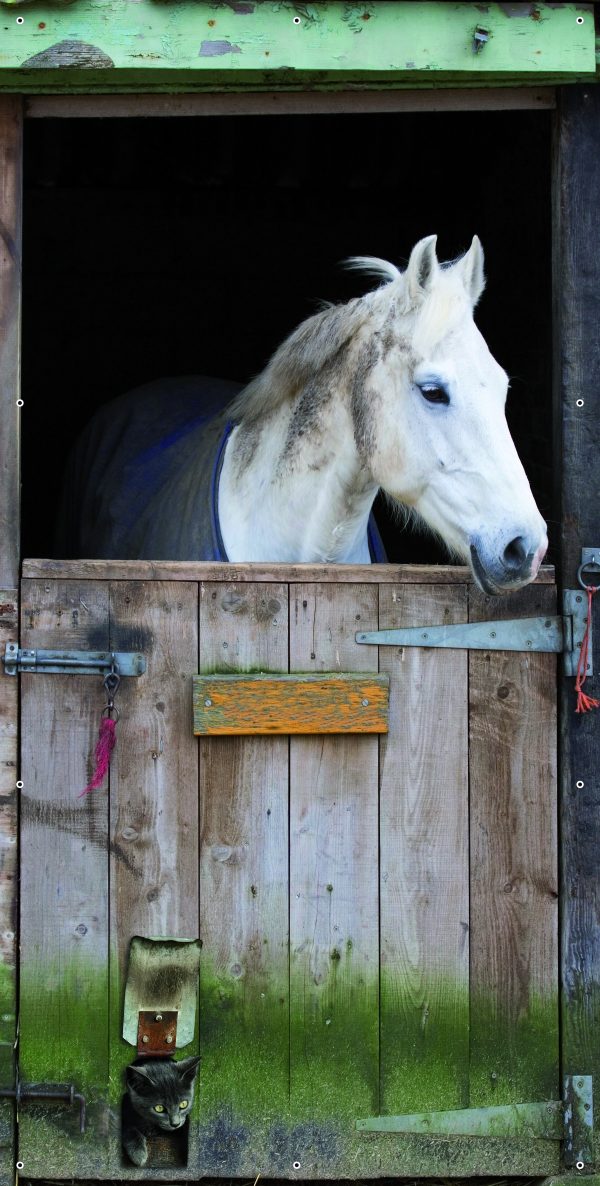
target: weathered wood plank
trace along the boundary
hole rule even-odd
[[[215,564],[207,562],[187,562],[153,561],[25,559],[23,563],[23,576],[34,578],[57,577],[64,579],[147,580],[166,580],[282,583],[286,582],[363,584],[369,583],[464,584],[472,579],[467,567],[439,565],[434,566],[412,565],[351,565]],[[543,566],[535,583],[554,583],[555,574],[553,566]]]
[[[147,659],[147,673],[141,677],[122,681],[117,700],[120,713],[117,745],[110,772],[111,905],[110,970],[111,993],[110,1052],[113,1108],[118,1117],[124,1086],[124,1067],[135,1058],[136,1050],[122,1040],[123,999],[129,943],[133,936],[195,939],[199,934],[198,901],[198,746],[191,734],[191,677],[198,669],[198,591],[196,583],[110,584],[110,646],[114,649],[143,651]],[[119,1168],[122,1158],[117,1135],[111,1140],[111,1164]],[[196,1125],[190,1127],[189,1158],[192,1164],[197,1157]],[[123,1169],[114,1169],[113,1177],[140,1175],[126,1162]],[[162,1176],[173,1176],[167,1148]],[[196,1053],[196,1044],[185,1047],[185,1054]]]
[[[355,673],[334,673],[271,676],[260,673],[249,676],[215,675],[194,677],[194,734],[199,735],[365,733],[385,733],[388,728],[388,701],[389,679],[375,675],[368,678]]]
[[[374,1176],[380,1163],[377,1145],[368,1146],[353,1130],[356,1117],[378,1111],[379,1097],[378,820],[377,737],[291,737],[290,741],[290,996],[291,1110],[297,1121],[296,1139],[289,1155],[305,1176]],[[290,621],[290,669],[316,672],[346,668],[368,672],[377,670],[377,649],[358,646],[353,637],[357,629],[377,629],[377,587],[361,585],[341,586],[302,584],[291,588]]]
[[[381,1109],[385,1114],[465,1107],[468,1100],[469,988],[468,784],[468,696],[466,651],[381,647],[380,667],[391,679],[390,734],[381,740],[380,801],[381,869],[380,891],[381,981]],[[380,587],[380,628],[463,621],[467,620],[467,586],[436,588],[423,585],[416,587]],[[387,1172],[402,1173],[402,1141],[398,1141]]]
[[[276,1178],[278,1160],[286,1146],[289,1077],[288,885],[288,741],[281,737],[206,738],[200,738],[200,795],[201,817],[200,888],[202,953],[200,983],[200,1043],[202,1059],[199,1099],[201,1117],[199,1174],[255,1177],[258,1171]],[[200,670],[288,669],[288,590],[284,585],[239,585],[229,584],[202,585],[200,607]]]
[[[93,677],[22,675],[21,910],[20,1011],[20,1073],[24,1082],[71,1082],[89,1101],[86,1138],[79,1136],[77,1112],[55,1103],[46,1106],[30,1103],[20,1111],[19,1150],[27,1174],[37,1177],[95,1178],[105,1173],[108,1107],[108,797],[103,790],[80,799],[78,795],[88,780],[104,697],[101,679]],[[22,582],[21,639],[25,647],[50,646],[87,649],[109,647],[108,587],[101,583]]]
[[[156,7],[150,0],[138,0],[134,14],[116,0],[78,2],[76,25],[67,5],[38,4],[35,18],[17,25],[14,17],[5,19],[0,84],[26,91],[80,89],[105,91],[250,86],[272,90],[275,75],[286,88],[362,82],[432,86],[434,82],[497,83],[505,74],[535,83],[595,75],[593,5],[538,3],[533,21],[529,7],[489,3],[483,13],[476,3],[449,4],[435,0],[407,4],[384,0],[365,9],[359,2],[348,5],[338,0],[297,10],[258,4],[244,6],[179,3]],[[473,31],[483,22],[489,37],[480,54],[473,51]]]
[[[154,94],[102,95],[32,95],[25,100],[26,118],[85,118],[196,117],[204,115],[313,114],[498,110],[548,110],[556,107],[556,88],[548,87],[470,89],[402,90],[311,91],[301,92],[275,91],[240,93],[224,92],[171,95]]]
[[[598,331],[600,280],[600,257],[597,246],[600,241],[600,91],[593,87],[579,87],[560,94],[554,149],[554,187],[553,198],[555,324],[555,422],[558,427],[557,448],[561,455],[560,478],[562,577],[566,586],[575,588],[581,547],[600,544],[600,349]],[[599,720],[597,711],[581,716],[574,713],[573,681],[560,676],[561,793],[561,871],[562,1062],[565,1072],[589,1073],[594,1077],[596,1117],[600,1114],[600,932],[597,921],[600,916],[600,817],[598,809]],[[600,652],[596,640],[595,675],[586,686],[592,696],[600,697]],[[600,640],[600,613],[596,596],[594,611],[595,638]]]
[[[11,1086],[14,1082],[16,1023],[17,845],[17,758],[18,680],[3,675],[0,670],[0,1085]],[[13,1151],[14,1109],[8,1101],[0,1101],[0,1185],[4,1186],[13,1181],[15,1157]],[[18,640],[18,603],[16,590],[0,590],[0,652],[4,650],[5,643]]]
[[[2,427],[0,434],[0,645],[18,639],[16,587],[19,574],[19,481],[18,430],[20,412],[15,403],[20,393],[21,190],[22,150],[22,103],[20,97],[0,97],[0,325],[0,420]],[[14,1046],[16,1031],[16,936],[17,762],[18,681],[0,675],[0,1083],[10,1085],[14,1082]],[[14,1108],[3,1100],[0,1104],[0,1184],[12,1177],[15,1158],[13,1154]]]
[[[19,427],[21,414],[16,402],[20,395],[21,289],[22,193],[22,144],[23,132],[22,101],[20,96],[0,96],[0,326],[0,421],[2,428],[0,435],[0,588],[16,588],[19,578]]]
[[[470,719],[471,875],[471,1105],[481,1106],[559,1097],[558,999],[556,739],[556,659],[553,655],[473,652],[469,656]],[[475,621],[487,617],[492,606],[496,617],[553,613],[556,590],[530,587],[501,602],[471,590],[469,618]]]

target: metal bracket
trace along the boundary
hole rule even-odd
[[[54,1084],[22,1084],[17,1080],[16,1088],[0,1088],[0,1098],[14,1099],[17,1105],[29,1101],[39,1101],[56,1100],[68,1102],[71,1107],[78,1106],[79,1110],[79,1126],[81,1134],[85,1133],[86,1125],[86,1101],[83,1095],[76,1090],[74,1085]]]
[[[146,670],[146,659],[141,653],[101,651],[22,650],[16,643],[7,643],[3,659],[5,674],[13,676],[22,673],[97,675],[108,675],[113,669],[113,663],[120,676],[141,676]]]
[[[137,1056],[167,1057],[172,1055],[176,1047],[178,1010],[140,1010],[138,1017]]]
[[[379,1116],[355,1121],[358,1131],[401,1133],[425,1133],[429,1135],[456,1135],[474,1137],[525,1137],[531,1139],[544,1139],[564,1142],[564,1162],[580,1170],[589,1167],[593,1160],[592,1142],[593,1120],[592,1076],[564,1076],[563,1099],[489,1107],[393,1116]]]
[[[481,26],[477,26],[474,31],[472,45],[472,50],[474,54],[479,54],[488,42],[490,37],[490,33],[489,30]]]
[[[563,1158],[566,1166],[575,1166],[579,1171],[592,1166],[594,1161],[593,1138],[593,1076],[571,1075],[563,1078],[564,1134]]]
[[[563,655],[564,672],[568,676],[575,676],[588,615],[587,598],[581,589],[566,589],[563,593],[563,611],[562,615],[419,627],[355,633],[356,643],[363,644],[404,647],[421,647],[476,650],[554,653]],[[592,626],[590,622],[586,675],[593,675]]]

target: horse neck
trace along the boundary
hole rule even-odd
[[[367,530],[369,515],[378,488],[360,463],[356,449],[351,417],[345,400],[331,398],[316,418],[302,412],[300,395],[293,403],[279,406],[259,423],[242,421],[233,432],[226,450],[219,490],[219,518],[226,550],[230,561],[312,562],[369,563]]]

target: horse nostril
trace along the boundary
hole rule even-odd
[[[528,552],[523,537],[517,536],[506,547],[502,557],[505,568],[514,571],[520,570],[523,566],[528,557]]]

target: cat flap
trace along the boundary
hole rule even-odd
[[[139,1014],[143,1011],[173,1011],[177,1013],[176,1049],[190,1044],[194,1037],[200,954],[200,940],[165,938],[148,938],[135,936],[131,939],[125,993],[122,1037],[126,1041],[137,1048]]]

